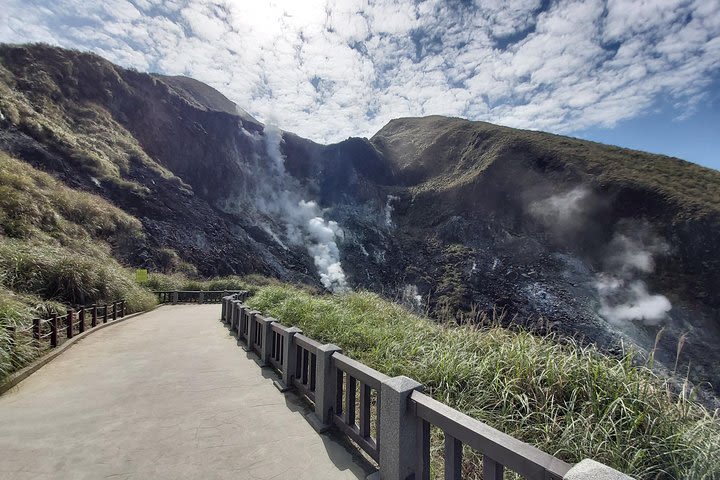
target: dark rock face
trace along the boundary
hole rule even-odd
[[[673,370],[679,336],[688,335],[679,365],[691,364],[690,377],[720,386],[720,373],[713,368],[720,356],[720,180],[720,173],[679,160],[537,132],[529,132],[459,119],[428,117],[393,120],[371,139],[352,138],[334,145],[319,145],[289,133],[283,133],[284,187],[325,208],[324,217],[338,222],[345,235],[338,242],[342,264],[351,286],[377,291],[439,317],[472,322],[504,311],[504,319],[587,339],[610,351],[623,339],[647,351],[653,347],[658,330],[665,329],[655,358]],[[95,56],[41,46],[0,48],[3,78],[11,90],[32,102],[57,105],[65,117],[79,118],[72,105],[91,105],[112,121],[127,143],[137,142],[139,153],[127,147],[129,162],[117,179],[97,182],[74,159],[74,149],[20,121],[0,120],[0,148],[56,175],[71,186],[97,192],[142,221],[147,234],[144,244],[118,253],[129,263],[154,267],[162,248],[172,248],[203,275],[257,273],[319,285],[315,264],[303,245],[287,241],[282,218],[275,218],[258,205],[279,200],[259,187],[269,179],[278,180],[265,144],[264,126],[243,112],[234,113],[234,104],[209,87],[190,79],[146,75],[121,69]],[[597,284],[608,276],[647,290],[644,300],[659,302],[659,294],[673,306],[661,319],[619,319],[601,315],[604,301]],[[622,252],[625,264],[616,266],[617,244],[634,247]],[[40,85],[32,79],[40,71],[47,82]]]

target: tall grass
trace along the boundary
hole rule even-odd
[[[251,292],[255,291],[262,286],[273,285],[277,285],[278,281],[261,275],[233,276],[218,277],[209,279],[191,278],[182,273],[167,274],[159,273],[150,273],[147,281],[142,282],[142,286],[150,290],[157,291],[172,291],[179,290],[202,291],[246,290]]]
[[[558,341],[551,336],[542,337],[521,331],[515,332],[496,326],[482,327],[439,325],[414,315],[374,294],[364,292],[338,296],[318,296],[289,286],[271,285],[262,288],[248,301],[252,307],[268,313],[286,323],[299,326],[307,334],[321,341],[338,344],[351,356],[389,375],[407,375],[421,382],[435,398],[526,442],[570,462],[593,458],[641,479],[720,479],[720,424],[717,416],[686,397],[673,397],[663,381],[646,368],[636,366],[631,351],[618,358],[605,357],[594,348]],[[471,465],[465,465],[472,478],[478,470]]]

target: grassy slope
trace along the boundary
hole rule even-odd
[[[152,293],[133,282],[132,272],[116,261],[112,254],[112,248],[132,248],[133,240],[143,236],[140,222],[97,196],[72,190],[49,175],[0,152],[0,377],[23,365],[39,353],[30,348],[12,353],[8,349],[5,325],[26,326],[32,317],[45,315],[50,311],[64,312],[63,305],[100,303],[126,298],[129,311],[139,311],[155,304]]]
[[[178,272],[171,274],[153,273],[147,285],[137,285],[133,270],[116,259],[115,251],[136,249],[145,234],[139,221],[98,196],[71,189],[53,177],[0,151],[0,378],[22,367],[43,352],[26,343],[10,350],[7,326],[25,327],[33,318],[46,316],[53,312],[63,314],[67,305],[84,305],[126,299],[129,312],[145,310],[155,305],[156,300],[152,290],[159,289],[217,290],[245,288],[248,284],[237,276],[208,280],[192,280],[181,272],[189,268],[171,249],[167,251],[169,268]]]
[[[148,187],[124,178],[129,171],[133,162],[144,164],[164,177],[175,181],[180,188],[189,189],[182,181],[149,157],[130,133],[100,104],[110,96],[113,88],[119,89],[126,88],[114,65],[100,57],[57,49],[31,46],[24,49],[0,49],[0,110],[8,127],[15,128],[57,152],[69,166],[102,182],[107,182],[144,194],[149,194]],[[42,50],[41,60],[35,59],[34,52]],[[3,63],[13,64],[14,72],[10,71]],[[80,99],[96,97],[96,102]],[[74,56],[72,62],[66,56]]]
[[[472,182],[496,161],[507,161],[512,158],[544,159],[557,171],[564,170],[573,171],[600,184],[613,183],[634,186],[656,192],[681,208],[683,216],[720,215],[720,172],[676,158],[616,147],[569,137],[540,132],[514,129],[482,122],[474,122],[457,118],[431,116],[419,118],[405,118],[392,120],[372,138],[372,142],[380,147],[399,170],[407,172],[412,179],[416,191],[442,191]]]
[[[435,398],[572,463],[589,456],[639,478],[720,479],[720,426],[717,418],[691,401],[671,397],[662,381],[648,369],[634,367],[631,353],[620,359],[603,356],[593,349],[558,343],[551,337],[542,338],[526,333],[491,327],[481,329],[439,325],[417,316],[370,293],[357,293],[341,296],[319,296],[292,287],[273,285],[262,287],[249,301],[251,306],[279,319],[284,323],[297,325],[308,335],[321,341],[338,344],[351,356],[389,375],[407,375],[420,381]],[[476,456],[468,460],[465,471],[474,476]]]

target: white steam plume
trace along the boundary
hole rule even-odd
[[[327,288],[337,294],[349,290],[344,272],[340,260],[339,250],[336,240],[343,237],[343,231],[336,222],[325,220],[322,216],[322,210],[316,202],[303,200],[299,193],[300,187],[285,169],[285,158],[281,151],[282,131],[274,126],[266,124],[262,136],[243,131],[245,135],[249,135],[259,147],[260,142],[271,162],[268,178],[262,178],[257,182],[256,205],[259,210],[276,218],[285,223],[287,240],[292,244],[304,244],[313,259],[322,283]],[[261,172],[254,172],[258,178]]]
[[[531,215],[546,226],[556,230],[563,231],[577,228],[584,222],[586,213],[586,203],[589,198],[590,194],[589,190],[583,186],[578,186],[565,193],[557,194],[541,200],[531,203],[529,208]]]
[[[594,284],[600,300],[599,314],[608,321],[618,324],[628,321],[640,321],[649,325],[654,325],[665,319],[672,306],[666,296],[650,293],[642,277],[653,273],[655,265],[654,259],[656,255],[665,254],[670,250],[666,242],[650,233],[649,224],[639,224],[627,229],[629,233],[616,232],[607,248],[608,253],[604,260],[603,271],[597,274]],[[587,227],[589,209],[596,200],[586,186],[578,186],[568,191],[530,203],[529,213],[548,228],[561,235],[571,231],[578,231]]]
[[[612,253],[606,258],[604,271],[598,275],[595,283],[600,299],[601,307],[599,313],[610,322],[619,323],[626,321],[641,321],[647,325],[656,325],[666,318],[673,305],[665,296],[650,293],[644,281],[638,278],[642,275],[652,274],[655,267],[654,257],[659,254],[666,254],[669,250],[667,243],[650,234],[647,226],[640,226],[633,235],[616,233],[607,249]]]
[[[400,197],[392,195],[387,195],[386,203],[385,208],[385,223],[388,228],[393,226],[392,218],[392,214],[394,210],[393,202],[398,200]]]

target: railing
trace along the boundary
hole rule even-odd
[[[242,292],[222,298],[221,318],[246,346],[246,350],[257,353],[261,364],[275,369],[282,378],[275,384],[282,391],[292,388],[315,404],[311,420],[319,431],[334,427],[343,433],[379,464],[379,478],[390,480],[429,479],[431,459],[431,426],[439,428],[444,433],[444,478],[454,480],[462,478],[463,445],[482,454],[482,479],[487,480],[502,480],[506,468],[529,480],[568,480],[572,465],[491,427],[423,394],[421,384],[407,377],[390,377],[342,354],[338,346],[322,344],[302,334],[299,328],[282,326],[276,319],[265,317],[242,303],[249,294]],[[596,475],[612,473],[612,478],[629,478],[597,462],[585,459],[571,478],[603,478],[584,475],[593,468]]]
[[[231,294],[237,294],[242,291],[236,290],[212,291],[205,291],[177,290],[175,291],[155,291],[154,293],[157,295],[159,303],[221,303],[223,298]]]
[[[42,349],[45,342],[51,348],[57,347],[66,339],[70,339],[77,335],[95,327],[99,324],[125,317],[126,305],[125,299],[110,304],[85,306],[78,309],[68,308],[66,314],[62,315],[54,314],[49,318],[35,318],[30,325],[20,328],[12,326],[7,327],[9,335],[11,351],[22,343],[35,346]]]

